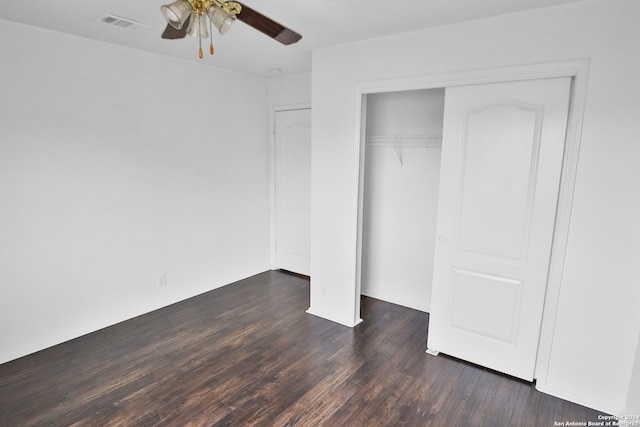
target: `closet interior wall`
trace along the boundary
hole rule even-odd
[[[365,160],[363,199],[361,290],[362,294],[393,303],[428,312],[430,307],[436,225],[444,103],[444,89],[430,89],[409,91],[369,94],[366,99]]]

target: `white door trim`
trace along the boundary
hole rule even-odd
[[[578,60],[497,68],[464,71],[422,76],[412,76],[374,81],[362,82],[356,86],[356,112],[355,147],[356,151],[355,176],[359,178],[354,190],[357,194],[355,210],[353,243],[352,247],[356,269],[354,288],[355,296],[354,319],[359,319],[361,285],[360,280],[361,240],[360,225],[362,221],[362,201],[361,182],[365,145],[362,139],[361,127],[364,118],[363,103],[367,94],[396,91],[424,89],[536,79],[560,77],[569,77],[573,78],[559,193],[545,301],[535,373],[537,381],[536,387],[542,391],[547,391],[547,379],[560,293],[570,223],[587,91],[590,59]]]
[[[292,104],[271,106],[269,116],[269,131],[270,135],[269,146],[269,164],[270,172],[269,176],[270,212],[270,265],[272,270],[277,269],[276,252],[276,234],[277,230],[276,223],[276,163],[275,116],[277,112],[307,109],[311,110],[311,103],[303,103],[301,104]]]

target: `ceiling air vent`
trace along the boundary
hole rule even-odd
[[[137,31],[148,28],[150,26],[130,19],[124,18],[109,14],[105,14],[99,18],[99,21],[104,23],[110,25],[130,30]]]

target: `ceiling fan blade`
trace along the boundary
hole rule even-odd
[[[184,23],[181,29],[177,29],[172,26],[168,23],[167,25],[161,37],[161,38],[166,39],[180,39],[186,36],[189,23],[191,16],[189,16]]]
[[[237,19],[252,27],[285,45],[289,45],[298,42],[302,37],[301,35],[290,29],[285,27],[242,3],[240,3],[242,8],[241,12],[237,15]]]

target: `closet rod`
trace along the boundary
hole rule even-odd
[[[436,149],[442,147],[442,139],[440,136],[426,135],[396,135],[394,136],[371,136],[367,138],[367,145],[381,147],[392,147],[395,151],[401,166],[404,165],[402,149],[405,148],[415,148]]]
[[[440,148],[442,144],[442,137],[438,135],[376,135],[367,137],[367,144],[375,146],[394,146],[413,147],[436,148]]]

